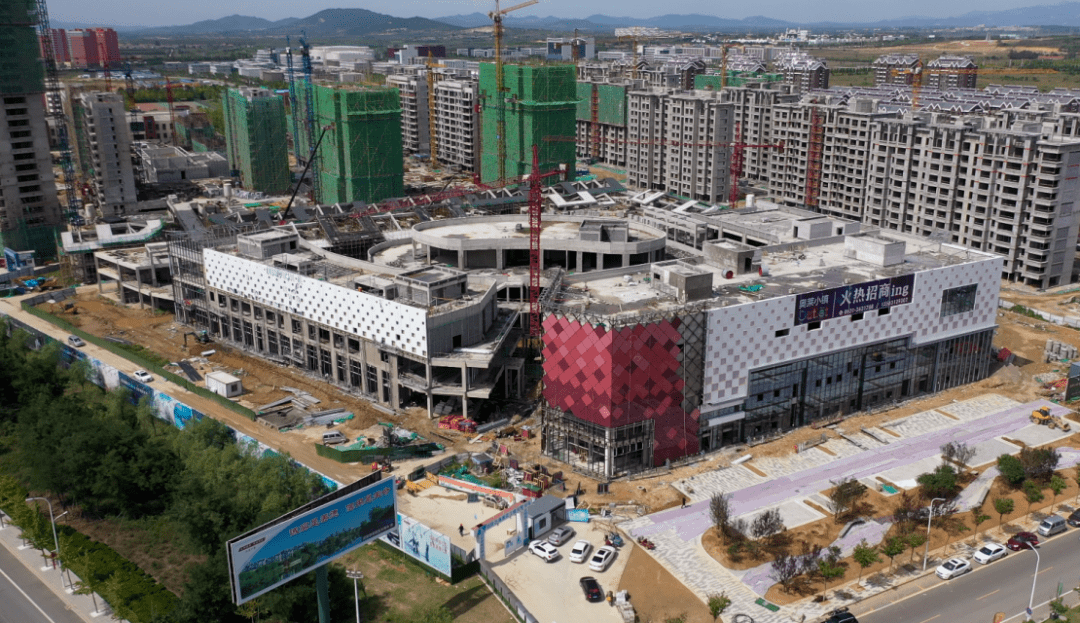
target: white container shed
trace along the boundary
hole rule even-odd
[[[225,397],[230,398],[241,395],[243,391],[241,379],[221,371],[206,374],[206,386],[208,390]]]

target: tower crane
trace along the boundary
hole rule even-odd
[[[287,34],[285,48],[290,111],[292,120],[292,136],[294,156],[298,164],[300,160],[299,143],[298,99],[295,81],[295,74],[293,62],[293,56],[290,38]]]
[[[56,58],[55,44],[50,26],[46,0],[36,0],[36,20],[39,37],[42,43],[46,97],[48,112],[55,122],[66,191],[67,205],[66,219],[73,225],[80,226],[84,223],[80,212],[81,206],[77,194],[78,182],[75,176],[71,147],[69,142],[68,121],[63,109],[63,102]]]
[[[632,56],[633,64],[631,70],[631,77],[636,80],[638,77],[638,44],[639,38],[643,35],[643,31],[638,27],[629,27],[621,30],[627,34],[617,36],[620,41],[629,40],[632,46]]]
[[[299,39],[302,49],[302,66],[304,74],[304,99],[306,115],[306,137],[309,148],[308,158],[312,179],[313,196],[315,201],[319,201],[320,195],[319,168],[317,160],[316,141],[316,126],[314,110],[313,70],[310,55],[310,48],[303,35]]]
[[[171,81],[169,80],[168,76],[165,76],[165,82],[167,97],[168,108],[170,117],[170,123],[172,143],[175,147],[176,141],[176,130],[174,106],[174,98]]]
[[[495,46],[496,85],[496,104],[498,176],[500,180],[506,177],[505,161],[506,157],[505,114],[506,101],[504,79],[504,71],[502,55],[503,19],[506,14],[538,3],[540,0],[528,0],[504,9],[500,8],[499,0],[495,0],[495,9],[488,14],[493,23],[493,31]]]

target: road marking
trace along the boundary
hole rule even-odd
[[[938,614],[923,621],[920,623],[928,623],[928,622],[941,616],[942,615]]]
[[[1054,568],[1055,567],[1051,566],[1049,567],[1048,567],[1039,571],[1040,574],[1050,570]]]
[[[9,576],[0,568],[0,572],[17,591],[32,605],[51,623],[55,623],[55,621],[35,602],[30,598],[30,596],[19,587],[10,576]]]
[[[982,599],[990,596],[1000,591],[1000,589],[998,589],[977,598],[977,600],[981,600]]]

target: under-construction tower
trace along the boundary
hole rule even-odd
[[[270,90],[244,87],[239,89],[229,89],[223,96],[223,109],[225,120],[227,149],[230,168],[237,172],[245,189],[272,194],[287,192],[292,184],[288,161],[284,100]]]
[[[34,250],[39,260],[56,257],[56,232],[62,221],[49,147],[49,133],[46,121],[45,93],[46,89],[35,23],[39,16],[35,0],[7,0],[0,4],[0,49],[4,49],[4,61],[0,66],[0,143],[6,147],[0,150],[0,245],[18,250]]]
[[[366,87],[338,88],[316,85],[314,89],[314,119],[316,128],[328,128],[317,155],[319,160],[317,201],[322,204],[343,203],[357,201],[371,202],[404,195],[402,142],[401,135],[401,108],[398,91],[392,88]]]
[[[505,121],[505,176],[510,178],[528,175],[532,169],[532,145],[539,146],[539,169],[545,171],[565,168],[569,176],[573,176],[575,157],[574,142],[544,141],[545,136],[574,136],[578,100],[576,89],[576,68],[573,64],[540,66],[522,65],[504,65],[504,89],[502,95],[498,94],[495,64],[483,62],[480,67],[480,90],[482,133],[481,180],[486,182],[498,179],[500,169],[498,156],[499,152],[498,111],[502,107]]]
[[[582,159],[589,158],[593,161],[618,167],[626,167],[627,113],[627,96],[628,84],[601,84],[590,82],[577,82],[576,86],[578,102],[576,107],[577,147],[577,156]]]

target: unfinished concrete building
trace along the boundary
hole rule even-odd
[[[729,86],[721,91],[722,100],[732,104],[735,123],[742,141],[752,145],[773,145],[779,142],[774,114],[779,105],[797,102],[799,97],[792,89],[791,84],[775,82],[749,82],[741,86]],[[776,150],[764,148],[746,148],[743,152],[743,177],[754,183],[764,183],[770,179],[770,164]]]
[[[37,36],[32,19],[36,4],[31,0],[13,0],[0,9],[0,41],[4,42],[4,64],[0,66],[0,245],[20,251],[33,250],[39,262],[56,256],[55,233],[63,223],[49,148],[50,137],[45,104],[43,75]]]
[[[683,197],[715,203],[726,200],[730,174],[730,150],[725,144],[732,142],[734,127],[734,105],[722,101],[719,92],[683,92],[654,88],[629,92],[627,159],[628,183],[643,188],[664,190]]]
[[[135,248],[115,249],[104,249],[93,252],[94,271],[97,276],[98,293],[125,305],[137,305],[141,309],[147,308],[173,312],[174,302],[167,246],[166,242],[156,242]]]
[[[229,164],[221,154],[214,152],[190,153],[178,147],[143,143],[136,143],[135,149],[136,168],[140,181],[150,184],[155,183],[225,177],[230,177]]]
[[[784,75],[785,82],[792,85],[794,91],[798,93],[807,93],[813,90],[828,89],[829,85],[830,71],[826,62],[822,59],[815,58],[803,53],[796,53],[785,56],[775,64],[776,70]]]
[[[388,86],[398,89],[400,94],[402,147],[405,154],[427,157],[430,151],[430,132],[428,86],[426,74],[428,69],[421,66],[411,67],[409,73],[394,74],[387,76],[386,81]]]
[[[94,200],[100,216],[106,217],[124,214],[137,203],[134,170],[132,162],[132,139],[123,97],[115,93],[82,93],[79,97],[82,116],[80,143],[84,141],[86,158],[81,161],[82,172],[92,179]]]
[[[917,54],[887,54],[878,57],[873,63],[874,81],[875,86],[896,84],[912,86],[916,74],[921,67],[921,62]]]
[[[60,233],[60,257],[64,272],[77,282],[85,284],[97,283],[98,278],[95,254],[100,251],[107,250],[139,248],[147,247],[164,232],[166,222],[162,219],[136,219],[124,220],[111,218],[106,221],[92,226],[76,227]]]
[[[978,73],[978,67],[972,58],[965,56],[954,56],[946,55],[930,61],[926,66],[922,80],[924,86],[935,90],[972,89],[976,88]]]
[[[626,80],[610,84],[582,81],[578,80],[577,87],[576,144],[578,158],[621,168],[626,166],[627,140],[627,91],[632,88],[632,81]]]
[[[475,171],[479,161],[478,149],[480,128],[478,110],[478,85],[475,79],[441,79],[435,82],[436,128],[437,159],[441,166],[446,166],[463,171]]]
[[[771,198],[782,205],[806,206],[830,216],[860,220],[863,214],[874,121],[894,117],[893,113],[879,112],[875,101],[867,99],[835,100],[821,95],[820,103],[804,100],[799,102],[779,104],[774,108],[774,131],[772,140],[784,142],[784,150],[770,153],[768,190]]]
[[[1003,277],[1038,288],[1047,288],[1068,283],[1072,276],[1078,227],[1076,200],[1080,191],[1080,138],[1052,134],[1051,124],[978,116],[972,117],[920,114],[916,119],[878,120],[870,150],[870,177],[866,192],[866,222],[890,229],[939,238],[1004,256]]]

